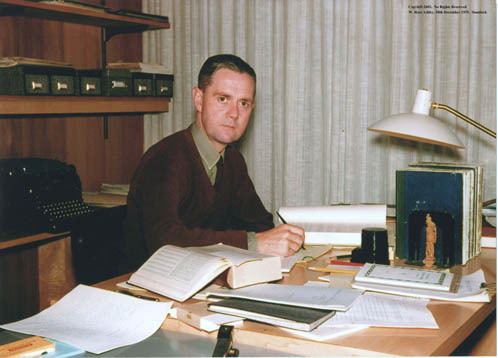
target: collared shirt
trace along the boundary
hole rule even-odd
[[[195,120],[191,128],[191,130],[194,141],[197,148],[201,157],[203,165],[209,178],[212,185],[214,185],[217,169],[216,165],[219,159],[224,157],[225,149],[220,153],[216,150],[206,136],[202,131],[200,127]]]
[[[202,131],[200,127],[195,120],[192,126],[191,125],[191,130],[194,142],[198,150],[201,157],[201,160],[212,185],[214,185],[217,169],[216,165],[221,156],[224,160],[225,149],[220,153],[216,150],[206,136]],[[252,232],[248,232],[248,249],[252,251],[257,251],[256,233]]]

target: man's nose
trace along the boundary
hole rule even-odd
[[[235,103],[230,104],[228,112],[229,117],[233,119],[237,119],[239,115],[239,109],[238,104],[237,102],[233,102]]]

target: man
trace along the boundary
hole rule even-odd
[[[127,251],[135,256],[134,266],[141,264],[157,249],[166,244],[181,246],[204,246],[221,242],[230,245],[275,255],[288,256],[299,250],[304,240],[303,228],[287,224],[274,227],[272,215],[266,211],[249,177],[244,157],[230,144],[240,139],[247,127],[254,105],[256,74],[248,64],[238,57],[231,55],[217,55],[207,59],[200,71],[197,86],[191,91],[196,113],[195,122],[188,128],[173,134],[152,146],[144,155],[133,177],[127,202],[128,206],[126,233]]]

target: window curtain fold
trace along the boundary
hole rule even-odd
[[[195,118],[190,89],[196,85],[198,70],[207,57],[220,53],[233,53],[245,59],[257,72],[256,106],[247,132],[237,145],[245,157],[251,177],[267,209],[273,211],[284,205],[324,205],[334,203],[395,203],[395,171],[417,161],[480,163],[484,165],[484,200],[496,198],[496,140],[445,111],[437,110],[431,113],[447,124],[465,145],[466,149],[457,150],[380,135],[366,130],[374,122],[395,113],[411,111],[417,90],[425,88],[433,92],[433,100],[450,106],[496,131],[496,6],[494,0],[452,1],[456,5],[466,5],[470,14],[414,14],[413,5],[434,5],[435,2],[392,0],[143,0],[143,12],[168,16],[171,24],[169,30],[151,31],[143,33],[143,62],[162,63],[174,76],[174,94],[168,113],[145,116],[145,150],[164,137],[189,125]],[[472,10],[486,12],[475,15]]]

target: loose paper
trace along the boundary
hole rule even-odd
[[[161,326],[171,307],[172,302],[152,302],[113,292],[80,284],[52,306],[31,317],[15,322],[0,326],[1,328],[18,332],[46,337],[72,345],[92,353],[99,354],[120,347],[137,343],[149,337]]]
[[[361,245],[361,229],[368,227],[375,227],[386,228],[386,217],[387,207],[383,204],[360,204],[342,205],[281,207],[279,213],[287,223],[297,225],[303,227],[305,231],[305,244],[310,245],[321,245],[326,244],[356,246]]]

